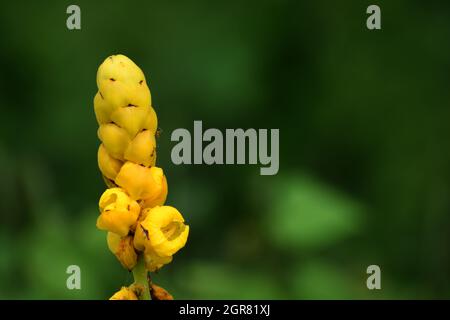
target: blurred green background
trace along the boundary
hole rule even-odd
[[[165,170],[169,183],[168,204],[178,207],[192,228],[188,244],[153,279],[180,299],[271,299],[450,298],[450,125],[450,1],[375,1],[382,9],[382,31],[369,31],[366,27],[366,9],[373,1],[191,1],[158,1],[115,1],[3,2],[0,14],[0,120],[0,299],[105,299],[133,279],[106,248],[105,233],[96,229],[97,201],[105,188],[97,166],[96,154],[99,143],[93,107],[96,70],[106,56],[120,52],[132,58],[145,72],[162,132],[158,142],[158,165]],[[212,166],[172,165],[170,133],[177,128],[193,128],[193,120],[202,120],[204,128],[280,128],[280,170],[277,176],[259,176],[259,165]],[[81,6],[82,30],[70,32],[66,27],[66,7],[72,3]],[[366,268],[373,263],[382,267],[382,291],[366,289]],[[81,266],[81,290],[66,290],[66,267],[72,264]]]

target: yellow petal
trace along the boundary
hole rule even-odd
[[[148,198],[141,202],[140,204],[142,208],[152,208],[156,206],[160,206],[164,205],[165,202],[168,194],[168,186],[166,177],[163,174],[162,181],[162,187],[161,191],[157,197],[153,198]]]
[[[147,168],[132,162],[126,162],[121,168],[115,180],[116,184],[126,190],[132,199],[137,200],[155,199],[161,196],[163,189],[163,183],[164,175],[162,169],[157,167],[153,167]]]
[[[117,258],[125,269],[132,270],[137,262],[137,255],[134,249],[133,244],[133,236],[128,236],[122,237],[117,234],[108,231],[107,238],[107,243],[110,250]]]
[[[146,269],[150,272],[154,272],[158,270],[164,266],[165,265],[171,262],[173,258],[172,256],[162,257],[158,256],[158,255],[151,251],[146,251],[144,254],[144,258],[146,266]]]

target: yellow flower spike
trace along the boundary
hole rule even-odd
[[[100,214],[97,220],[97,228],[108,231],[107,238],[108,249],[115,255],[122,265],[133,273],[134,284],[123,288],[111,297],[111,300],[129,300],[172,299],[171,295],[161,288],[154,286],[150,290],[148,272],[156,271],[172,261],[174,254],[186,244],[190,228],[184,222],[182,215],[175,208],[163,205],[166,201],[168,190],[167,180],[162,169],[155,166],[157,153],[155,137],[158,129],[158,119],[151,103],[151,94],[142,71],[134,62],[124,55],[113,55],[104,60],[97,72],[97,83],[98,91],[94,98],[94,109],[99,128],[97,134],[102,143],[98,150],[98,166],[109,189],[104,192],[99,201]]]
[[[134,62],[124,55],[114,55],[107,58],[100,66],[97,72],[97,86],[104,99],[110,103],[110,113],[119,108],[131,105],[139,107],[147,107],[151,105],[151,96],[150,91],[146,83],[145,77],[142,71]]]
[[[136,228],[134,242],[135,248],[139,250],[145,249],[145,252],[154,252],[156,256],[163,257],[172,256],[186,244],[189,232],[189,226],[184,224],[184,219],[178,210],[170,206],[159,206],[146,210],[143,221],[139,222]]]
[[[128,235],[129,231],[134,229],[136,223],[140,212],[140,207],[137,202],[133,200],[120,188],[110,188],[105,191],[101,197],[99,203],[99,207],[101,213],[97,220],[97,227],[102,230],[106,230],[117,234],[123,237],[124,236]]]
[[[126,162],[121,168],[115,180],[116,184],[126,190],[133,200],[138,200],[155,199],[161,196],[163,189],[164,174],[162,169],[157,167],[152,167],[148,168],[132,162]]]
[[[134,291],[127,287],[122,287],[121,290],[120,290],[113,295],[109,300],[138,300],[138,298],[134,292]]]
[[[124,158],[129,161],[146,166],[154,166],[156,161],[156,142],[154,134],[148,130],[144,130],[136,135],[129,145],[124,154]]]
[[[120,160],[124,160],[123,156],[125,151],[130,143],[130,139],[128,135],[125,130],[116,125],[112,123],[107,123],[109,124],[104,124],[99,127],[98,132],[98,138],[102,141],[104,146],[107,150],[110,155],[115,158]]]
[[[133,242],[133,236],[128,236],[122,237],[117,234],[108,231],[107,237],[107,241],[108,247],[113,254],[115,255],[125,269],[129,270],[129,271],[133,269],[137,262],[137,255],[134,249]]]
[[[98,164],[99,168],[103,175],[109,179],[114,180],[123,164],[123,162],[112,157],[107,151],[103,144],[101,144],[98,150]]]
[[[172,256],[163,257],[157,256],[154,252],[150,250],[151,251],[146,251],[144,254],[145,264],[147,271],[151,272],[155,272],[162,268],[163,266],[172,262],[173,258]]]

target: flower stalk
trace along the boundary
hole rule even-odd
[[[140,300],[151,300],[150,289],[149,283],[150,283],[149,279],[148,270],[146,269],[144,257],[143,255],[140,255],[137,260],[137,264],[135,266],[132,271],[134,279],[134,286],[138,287],[142,290],[140,295],[139,296]]]

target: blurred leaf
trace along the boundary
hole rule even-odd
[[[365,284],[365,278],[362,276],[356,279],[353,275],[347,274],[335,265],[327,261],[308,261],[308,262],[298,264],[291,274],[292,287],[294,294],[297,299],[349,299],[358,297],[357,287]],[[355,281],[360,279],[360,284]]]
[[[265,222],[270,235],[276,244],[282,247],[312,248],[330,245],[343,238],[352,235],[360,229],[362,217],[362,208],[357,202],[308,176],[302,175],[293,175],[289,176],[280,176],[274,187],[270,189],[274,192],[271,198],[273,202],[269,207]]]
[[[158,275],[154,276],[155,283],[160,283],[166,288],[173,293],[176,299],[280,299],[284,297],[282,290],[278,286],[276,279],[266,272],[256,266],[252,268],[240,268],[224,263],[212,263],[208,261],[195,261],[185,267],[182,272],[176,273],[171,283],[165,275],[160,281]]]

